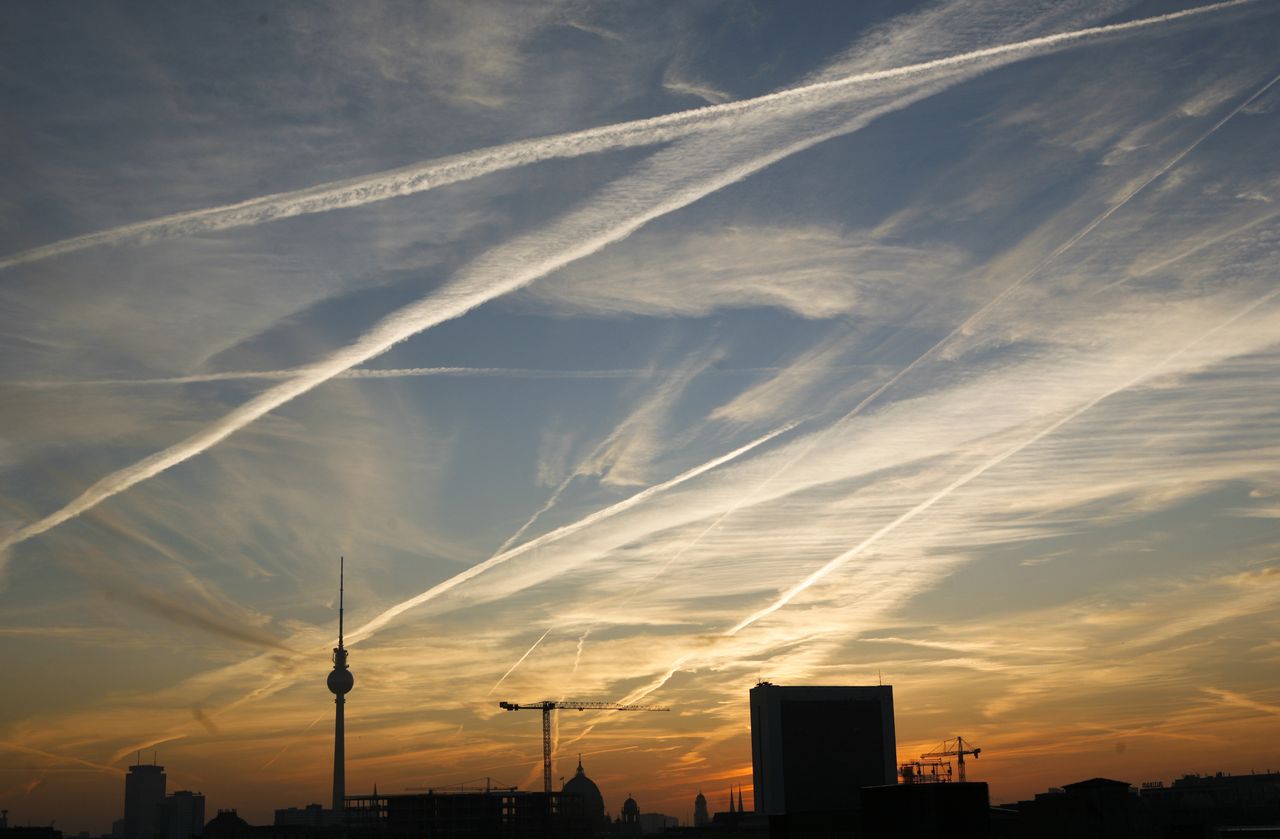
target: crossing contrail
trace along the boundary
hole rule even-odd
[[[550,633],[555,628],[553,626],[547,629],[527,650],[501,677],[490,689],[485,696],[491,695],[529,656],[542,642]]]
[[[897,111],[937,91],[926,85],[913,94],[900,97],[832,126],[822,126],[789,142],[761,151],[754,146],[769,139],[767,132],[709,137],[692,154],[683,146],[658,153],[632,175],[611,184],[596,199],[543,230],[517,238],[478,257],[446,286],[389,314],[351,344],[310,365],[298,368],[296,376],[264,391],[190,437],[100,479],[64,507],[7,535],[0,543],[0,566],[6,550],[77,516],[113,496],[203,452],[278,407],[426,329],[461,316],[484,303],[511,292],[626,237],[649,222],[688,205],[796,153],[833,138],[855,131],[885,114]],[[724,157],[736,151],[743,158],[731,166]]]
[[[747,617],[725,632],[725,636],[732,636],[785,606],[798,595],[872,546],[901,526],[927,510],[959,489],[1067,424],[1105,400],[1150,378],[1198,344],[1233,324],[1280,294],[1280,287],[1257,299],[1226,320],[1200,335],[1143,372],[1093,398],[1026,439],[1006,449],[958,478],[937,492],[880,528],[848,551],[832,559],[786,591],[767,606]]]
[[[569,214],[549,229],[519,237],[480,256],[443,288],[388,315],[351,344],[310,365],[298,368],[296,376],[259,394],[190,437],[98,480],[64,507],[7,535],[0,543],[0,564],[5,551],[77,516],[109,498],[203,452],[278,407],[426,329],[455,318],[626,237],[649,222],[688,205],[800,151],[857,130],[885,114],[894,112],[938,91],[937,85],[907,94],[841,122],[763,151],[746,151],[736,166],[703,162],[701,171],[687,160],[684,146],[658,153],[636,174],[609,185],[595,201]],[[803,91],[807,97],[847,89],[857,82],[915,76],[933,69],[955,67],[988,59],[1044,50],[1110,34],[1129,31],[1250,3],[1256,0],[1231,0],[1152,18],[1056,34],[893,69],[862,74],[769,95],[737,105],[776,101]],[[752,141],[752,135],[740,133],[705,138],[716,154]]]
[[[564,370],[530,368],[440,366],[400,368],[353,368],[335,375],[334,379],[379,379],[449,377],[502,378],[538,380],[600,380],[645,378],[669,371],[651,367],[639,368],[568,369]],[[150,378],[54,379],[12,380],[0,381],[0,386],[33,389],[170,386],[206,383],[248,381],[283,381],[299,375],[300,368],[287,369],[228,371]],[[715,367],[704,371],[710,375],[774,373],[804,368],[775,366]],[[876,365],[860,364],[846,364],[823,368],[835,371],[863,370]]]
[[[352,643],[367,639],[405,612],[430,601],[475,577],[495,567],[543,546],[557,541],[639,505],[657,495],[695,478],[743,455],[793,428],[795,424],[789,424],[759,437],[736,449],[692,468],[667,481],[647,488],[625,499],[591,514],[577,521],[548,532],[514,548],[498,554],[449,578],[419,594],[390,607],[348,635],[347,640]]]
[[[1226,124],[1280,81],[1279,74],[1245,99],[1152,173],[1131,187],[1119,198],[1056,248],[1033,268],[1023,274],[954,329],[881,384],[826,429],[814,435],[806,446],[791,459],[763,479],[751,494],[745,495],[679,548],[649,579],[655,579],[729,517],[745,506],[771,483],[806,457],[840,426],[858,416],[888,390],[950,343],[954,338],[967,332],[992,310],[1028,281],[1075,246],[1145,189],[1173,168]],[[1104,291],[1127,280],[1123,278],[1100,289]]]
[[[437,377],[476,377],[534,379],[622,379],[653,375],[654,371],[648,368],[623,368],[592,370],[560,370],[520,368],[442,366],[438,367],[386,368],[355,368],[344,371],[332,377],[340,379],[375,379]],[[151,378],[107,378],[103,379],[7,381],[2,383],[7,386],[37,389],[50,389],[75,387],[120,386],[165,386],[234,381],[281,381],[297,377],[303,368],[269,370],[229,371]],[[733,372],[760,372],[771,368],[741,368]]]
[[[1258,0],[1228,0],[1168,14],[1055,34],[883,70],[860,73],[783,90],[750,99],[693,109],[666,115],[500,145],[365,176],[257,197],[236,203],[173,214],[53,242],[0,258],[0,270],[99,246],[139,243],[261,224],[292,217],[355,207],[404,196],[539,162],[669,142],[727,124],[742,115],[778,106],[821,104],[823,96],[863,84],[900,79],[983,61],[1052,49],[1249,4]]]

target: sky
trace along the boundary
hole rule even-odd
[[[1002,802],[1089,777],[1166,781],[1183,773],[1280,769],[1280,210],[1280,4],[1026,0],[782,4],[733,0],[433,3],[5,4],[0,14],[0,621],[10,688],[0,708],[0,801],[15,822],[103,832],[122,814],[124,768],[155,753],[170,783],[263,824],[275,808],[328,801],[334,703],[324,684],[336,631],[338,560],[346,557],[346,636],[356,685],[346,704],[348,793],[493,780],[536,790],[541,782],[539,718],[496,703],[572,699],[661,704],[668,712],[558,714],[555,778],[571,776],[579,755],[615,815],[629,793],[644,809],[688,818],[699,789],[721,810],[731,784],[751,795],[748,690],[755,684],[893,684],[900,760],[960,734],[983,749],[969,773]]]

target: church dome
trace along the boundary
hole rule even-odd
[[[633,797],[629,796],[624,803],[621,810],[621,814],[623,818],[624,823],[638,819],[640,812],[638,804]]]
[[[592,824],[600,824],[604,819],[604,803],[602,795],[597,785],[590,778],[586,776],[580,759],[575,775],[563,785],[562,792],[569,795],[577,796],[583,803],[583,812],[590,820]]]

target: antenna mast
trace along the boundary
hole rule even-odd
[[[345,695],[353,688],[354,680],[348,666],[343,634],[344,558],[340,557],[339,618],[338,646],[333,650],[333,668],[327,679],[327,686],[335,696],[336,711],[335,724],[335,742],[332,809],[337,812],[343,812],[345,808],[345,761],[344,738],[344,715]]]

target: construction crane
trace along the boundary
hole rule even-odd
[[[958,776],[961,783],[966,782],[965,761],[965,755],[972,755],[976,761],[981,753],[981,748],[965,748],[972,745],[965,742],[962,737],[957,736],[954,741],[945,739],[939,750],[921,755],[921,759],[934,758],[940,758],[953,756],[957,757],[958,765]]]
[[[629,705],[610,702],[561,700],[545,700],[540,702],[525,704],[518,704],[502,701],[498,703],[500,708],[510,711],[527,710],[541,710],[542,714],[544,790],[549,804],[552,790],[551,751],[551,732],[550,713],[556,709],[630,711],[670,711],[667,707],[640,705]]]

